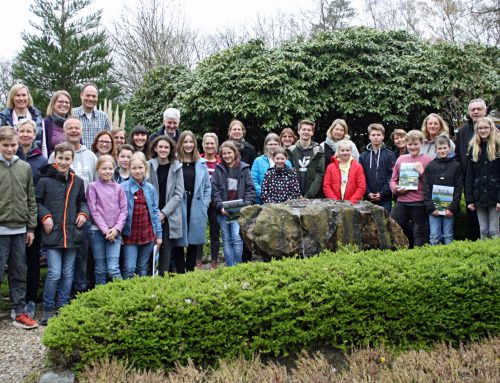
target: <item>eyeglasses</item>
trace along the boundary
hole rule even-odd
[[[479,131],[484,130],[482,131],[486,130],[490,130],[490,127],[488,126],[486,127],[478,127],[477,130]]]
[[[106,141],[98,140],[97,143],[103,145],[111,145],[111,141]]]
[[[68,101],[58,100],[57,103],[59,104],[70,105],[70,102]]]

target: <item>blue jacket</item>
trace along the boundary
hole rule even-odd
[[[205,160],[201,158],[195,164],[195,182],[191,205],[190,221],[188,226],[187,217],[187,196],[185,193],[182,200],[182,238],[174,240],[174,245],[182,247],[190,245],[197,245],[204,244],[206,241],[207,210],[211,199],[211,185]]]
[[[38,183],[40,177],[39,173],[41,168],[48,164],[47,159],[43,154],[41,150],[37,148],[32,148],[26,157],[20,147],[17,152],[17,156],[22,160],[26,162],[31,166],[33,179],[35,188]]]
[[[261,190],[264,178],[265,175],[270,166],[269,160],[266,154],[263,154],[256,159],[251,167],[251,174],[255,188],[256,192],[256,204],[262,204],[261,195]],[[291,162],[288,159],[285,166],[291,168],[292,166]]]
[[[389,184],[392,176],[392,172],[395,162],[394,153],[389,150],[382,144],[381,148],[376,152],[371,149],[371,144],[368,144],[365,152],[361,154],[359,161],[363,168],[366,182],[365,200],[370,193],[380,193],[381,200],[392,200],[392,193]]]
[[[145,181],[140,186],[131,176],[128,180],[120,184],[123,188],[127,197],[127,207],[128,211],[127,218],[122,234],[129,237],[131,230],[132,219],[134,207],[134,194],[142,187],[146,201],[155,236],[157,238],[162,238],[162,229],[160,219],[160,212],[158,208],[157,196],[156,191],[153,185]]]
[[[37,148],[42,149],[42,145],[44,132],[44,121],[42,117],[42,113],[34,107],[27,107],[32,117],[32,119],[36,124],[36,133],[35,144]],[[13,109],[5,108],[0,114],[0,126],[10,126],[14,127],[14,124],[12,116]]]

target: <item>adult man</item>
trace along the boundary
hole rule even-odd
[[[80,119],[83,130],[83,136],[82,134],[83,144],[88,148],[90,148],[97,133],[103,130],[111,130],[111,125],[106,113],[105,113],[96,109],[99,91],[96,85],[92,83],[85,83],[82,88],[80,94],[82,105],[79,107],[73,109],[73,115],[77,116]]]
[[[481,99],[474,99],[469,102],[468,110],[469,118],[466,123],[459,130],[456,136],[455,153],[456,160],[460,162],[464,178],[465,180],[467,166],[469,159],[467,155],[469,142],[474,135],[474,125],[477,120],[482,117],[485,117],[487,113],[487,109],[485,101]],[[471,211],[467,209],[467,218],[468,240],[475,240],[479,239],[479,225],[476,211]]]
[[[320,198],[322,194],[322,187],[325,169],[324,160],[324,153],[320,145],[312,140],[314,132],[315,125],[312,121],[306,120],[301,120],[298,125],[299,141],[288,148],[289,158],[297,172],[299,180],[301,196],[307,198]]]
[[[89,184],[97,179],[95,171],[97,160],[96,155],[84,145],[80,143],[82,136],[82,131],[81,121],[76,117],[69,117],[65,122],[63,126],[66,142],[72,144],[75,150],[74,160],[71,166],[77,176],[83,179],[85,192]],[[74,284],[75,290],[79,292],[87,290],[88,286],[87,275],[87,264],[89,249],[89,240],[91,221],[89,218],[83,227],[84,236],[82,245],[77,252],[75,264],[75,269]],[[53,154],[49,159],[49,163],[53,163],[54,159]]]
[[[150,137],[150,142],[153,142],[155,138],[161,135],[166,135],[172,138],[176,143],[180,135],[180,130],[178,129],[180,122],[180,110],[173,108],[167,108],[163,114],[163,125],[154,133]]]

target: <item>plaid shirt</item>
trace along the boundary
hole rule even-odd
[[[130,236],[123,236],[123,243],[126,245],[143,245],[152,242],[155,238],[145,196],[142,187],[134,195],[134,206],[131,227]]]
[[[111,130],[111,126],[107,114],[99,110],[95,109],[92,111],[93,116],[89,119],[86,114],[82,107],[77,108],[73,109],[73,115],[77,116],[80,120],[82,125],[82,139],[83,143],[87,148],[91,148],[92,144],[97,133],[103,130]]]

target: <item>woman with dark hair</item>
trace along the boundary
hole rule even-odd
[[[174,240],[182,237],[182,207],[181,203],[184,196],[184,182],[183,178],[182,165],[176,158],[176,145],[172,138],[165,136],[157,136],[151,144],[150,149],[152,157],[149,161],[150,167],[149,181],[155,188],[159,197],[159,207],[163,233],[163,241],[159,250],[159,274],[163,275],[169,270]]]
[[[92,152],[94,152],[98,158],[103,155],[111,155],[116,161],[117,151],[117,146],[110,131],[103,130],[98,133],[95,137],[91,147]]]
[[[72,99],[69,93],[64,90],[59,90],[54,93],[47,108],[46,115],[47,116],[44,120],[45,126],[45,138],[47,149],[47,155],[50,156],[53,151],[55,146],[58,144],[66,141],[63,126],[67,118],[71,115],[72,107]]]
[[[256,157],[256,152],[254,147],[244,139],[246,134],[246,130],[242,122],[238,120],[234,119],[230,123],[228,131],[228,136],[231,141],[235,144],[239,151],[241,158],[241,160],[248,164],[251,168]]]
[[[147,159],[149,158],[149,134],[145,126],[141,125],[136,125],[133,129],[130,135],[129,143],[133,146],[135,151],[139,151],[143,152]]]
[[[15,128],[21,119],[29,119],[34,121],[36,125],[36,135],[34,143],[37,148],[41,149],[43,154],[47,157],[47,149],[44,137],[44,122],[40,110],[34,107],[32,97],[27,86],[23,84],[15,84],[10,90],[7,100],[6,107],[0,114],[0,126],[10,126]]]
[[[197,260],[203,249],[203,245],[206,241],[207,210],[211,199],[211,185],[205,160],[201,158],[197,148],[196,136],[190,131],[184,131],[180,136],[177,145],[177,158],[182,164],[182,169],[184,188],[185,192],[182,201],[182,238],[176,239],[176,246],[173,252],[178,273],[183,273],[186,271],[193,271]],[[184,247],[187,247],[187,254],[184,256]]]

